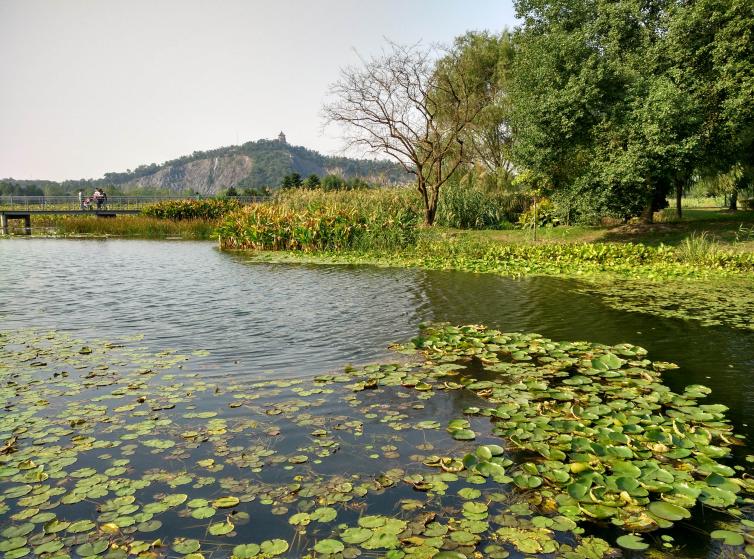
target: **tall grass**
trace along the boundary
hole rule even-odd
[[[185,199],[183,200],[171,200],[159,202],[148,206],[143,209],[142,213],[146,216],[165,219],[178,220],[196,219],[211,220],[215,220],[232,211],[238,210],[240,206],[237,200],[231,199],[205,199],[199,200]]]
[[[325,191],[320,189],[310,190],[300,189],[284,190],[275,195],[272,203],[277,206],[297,211],[324,208],[352,209],[362,211],[366,209],[375,215],[385,218],[394,216],[404,212],[419,213],[423,211],[421,198],[416,190],[410,187],[395,188]]]
[[[676,248],[677,255],[680,261],[693,264],[704,264],[719,261],[721,252],[720,246],[718,242],[708,236],[706,230],[700,234],[694,232],[688,237],[683,240]]]
[[[477,188],[450,184],[441,190],[436,217],[437,225],[459,229],[499,229],[511,227],[531,203],[531,199],[517,192],[487,191]]]
[[[195,240],[207,240],[215,238],[214,232],[217,222],[213,220],[194,219],[177,221],[139,215],[125,215],[112,218],[99,218],[94,216],[52,215],[50,216],[33,216],[32,221],[32,231],[37,232],[41,229],[61,236],[111,236],[137,238],[160,239],[168,237],[176,237]]]

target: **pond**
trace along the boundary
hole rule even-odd
[[[490,275],[354,266],[279,265],[256,263],[248,255],[220,252],[210,243],[145,241],[24,239],[0,241],[0,323],[4,333],[0,378],[12,371],[18,377],[3,379],[2,397],[8,413],[0,422],[0,470],[1,548],[10,559],[27,555],[120,556],[126,552],[175,556],[300,556],[431,557],[441,548],[447,557],[471,556],[476,548],[490,557],[554,551],[536,539],[558,541],[559,553],[587,553],[588,535],[601,536],[613,546],[620,532],[602,522],[590,522],[585,533],[563,520],[559,530],[543,519],[514,483],[461,475],[452,461],[438,471],[430,456],[460,457],[482,445],[501,445],[487,417],[463,412],[485,406],[485,393],[433,387],[418,364],[424,358],[389,351],[389,344],[409,342],[421,323],[482,324],[507,332],[535,332],[557,342],[587,341],[591,344],[632,344],[646,348],[649,360],[680,365],[662,373],[662,383],[679,395],[687,385],[704,384],[713,390],[704,402],[725,405],[735,433],[752,440],[754,333],[614,310],[580,289],[577,281],[548,278],[509,279]],[[704,556],[718,549],[695,518],[684,523],[646,540],[676,556]],[[445,384],[486,375],[476,360],[446,370]],[[734,446],[735,463],[743,464],[752,447]],[[474,442],[450,435],[469,430],[475,434]],[[516,453],[509,451],[503,460],[516,462]],[[449,364],[438,356],[433,369]],[[478,484],[484,503],[472,494]],[[14,456],[25,456],[20,468]]]

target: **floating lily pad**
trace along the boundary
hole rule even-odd
[[[201,545],[199,541],[194,539],[189,539],[177,538],[171,547],[176,552],[183,555],[188,555],[188,554],[197,552],[200,549]]]
[[[322,554],[328,554],[330,555],[341,552],[346,548],[341,541],[330,539],[323,539],[314,546],[314,550]]]
[[[734,546],[738,546],[743,545],[745,541],[743,535],[740,533],[727,530],[716,530],[710,533],[710,537],[714,539],[721,540],[727,545]]]
[[[237,559],[251,559],[260,553],[261,549],[259,545],[255,544],[242,544],[234,547],[232,552],[232,556]]]
[[[617,538],[618,545],[626,549],[635,550],[646,550],[650,545],[642,540],[641,536],[633,534],[627,534]]]

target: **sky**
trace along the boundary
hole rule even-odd
[[[105,172],[130,170],[141,164],[158,163],[197,151],[275,136],[284,130],[289,142],[330,154],[342,153],[337,129],[323,129],[321,110],[329,85],[337,79],[340,68],[381,51],[387,39],[402,43],[446,43],[468,30],[498,30],[516,25],[511,0],[0,0],[0,178],[57,180],[101,177]]]

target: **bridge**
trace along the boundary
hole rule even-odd
[[[139,214],[147,206],[164,201],[194,199],[183,196],[108,196],[106,203],[98,207],[93,203],[86,209],[83,202],[78,196],[23,196],[7,195],[0,197],[0,234],[8,236],[10,229],[9,224],[11,220],[23,220],[22,233],[27,235],[31,234],[31,215],[49,215],[54,214],[95,216],[101,218],[112,218],[118,215],[132,215]],[[270,197],[248,196],[238,196],[233,198],[241,204],[248,204],[266,201]]]

